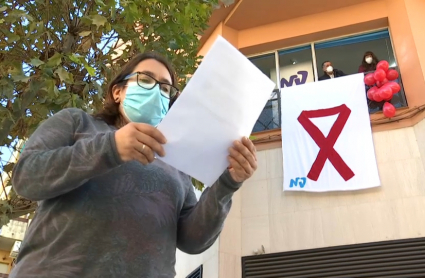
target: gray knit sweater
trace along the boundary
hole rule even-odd
[[[114,136],[116,129],[78,109],[65,109],[45,121],[29,139],[13,173],[13,186],[18,194],[29,199],[39,201],[39,207],[23,241],[17,264],[10,277],[64,278],[73,277],[175,277],[174,269],[176,248],[191,254],[199,253],[209,248],[217,239],[230,208],[232,195],[242,184],[233,182],[227,170],[213,186],[205,190],[198,203],[189,177],[170,166],[158,160],[146,166],[135,161],[123,163],[117,153]]]

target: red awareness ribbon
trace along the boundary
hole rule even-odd
[[[328,158],[334,167],[346,182],[356,175],[348,166],[334,148],[334,146],[342,131],[352,111],[345,104],[331,108],[307,111],[302,111],[298,119],[300,123],[319,147],[320,149],[316,158],[307,176],[310,180],[317,181]],[[318,127],[311,122],[310,118],[318,118],[336,115],[339,113],[339,115],[331,128],[327,137],[325,137]]]

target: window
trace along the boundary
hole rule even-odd
[[[391,43],[388,30],[371,33],[365,35],[353,36],[341,39],[315,44],[315,52],[317,60],[317,71],[319,76],[324,74],[322,67],[322,63],[325,61],[331,61],[334,67],[342,71],[346,74],[354,74],[359,72],[359,69],[366,51],[370,51],[374,53],[379,60],[385,60],[389,62],[391,68],[398,70]],[[401,91],[392,97],[391,103],[397,108],[408,106],[404,94],[403,85]],[[368,100],[369,112],[372,113],[380,111],[385,101],[379,103]],[[402,83],[399,77],[398,83]]]
[[[392,48],[388,30],[362,35],[356,36],[315,44],[315,52],[317,60],[317,70],[319,76],[323,74],[322,65],[323,61],[331,61],[334,67],[342,71],[347,74],[353,74],[357,73],[362,62],[364,53],[367,51],[371,51],[381,60],[387,60],[391,67],[396,67],[396,63]]]
[[[273,81],[277,84],[276,88],[254,127],[253,133],[261,131],[279,128],[281,123],[280,114],[280,89],[292,86],[301,85],[310,82],[317,82],[320,76],[325,74],[322,68],[323,61],[331,61],[334,68],[341,70],[347,75],[358,73],[366,50],[374,53],[379,60],[385,60],[389,62],[391,68],[395,69],[399,72],[392,47],[388,29],[383,31],[375,32],[315,43],[291,49],[279,50],[271,54],[249,58],[255,65]],[[407,105],[401,78],[401,75],[397,81],[401,87],[401,91],[392,97],[391,103],[397,108],[406,107]],[[384,101],[379,103],[368,100],[369,113],[374,113],[382,110]],[[365,85],[365,98],[368,87]],[[279,72],[275,71],[279,68]]]
[[[276,88],[271,95],[270,98],[262,112],[253,129],[253,132],[257,132],[265,130],[275,129],[280,127],[280,96],[279,91],[277,88],[278,84],[277,80],[275,52],[271,54],[265,55],[258,57],[250,58],[250,61],[255,65],[267,76],[276,84]]]
[[[275,54],[273,53],[269,54],[250,58],[249,60],[259,69],[274,82],[277,84],[276,67],[276,63]]]
[[[201,265],[190,274],[185,278],[202,278],[203,270],[203,266]]]
[[[309,44],[308,46],[287,50],[282,51],[278,51],[279,57],[280,76],[279,74],[280,82],[280,88],[283,88],[298,85],[304,84],[310,82],[314,82],[315,78],[314,77],[313,63],[311,47]]]

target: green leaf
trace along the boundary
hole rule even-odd
[[[46,65],[49,67],[53,67],[57,66],[61,64],[61,60],[62,56],[60,53],[56,52],[52,57],[48,59],[48,61]]]
[[[78,55],[74,53],[72,53],[72,54],[68,56],[70,60],[74,62],[75,63],[80,64],[81,62],[81,56]]]
[[[0,214],[0,225],[1,227],[8,224],[10,221],[9,217],[5,214]]]
[[[73,75],[67,71],[62,67],[60,67],[53,73],[56,73],[59,77],[61,81],[61,82],[72,83],[73,83]]]
[[[11,33],[11,35],[10,33],[7,37],[7,42],[10,44],[15,42],[19,40],[20,40],[20,36]]]
[[[203,191],[203,190],[205,186],[203,183],[194,178],[191,178],[192,184],[197,190],[202,191]]]
[[[95,2],[98,6],[105,7],[106,6],[104,2],[100,0],[95,0]]]
[[[3,12],[7,10],[7,7],[5,6],[1,7],[0,8],[0,12]]]
[[[69,93],[65,92],[64,93],[60,93],[59,97],[55,99],[55,104],[60,105],[67,103],[70,99],[70,97],[71,97]]]
[[[96,72],[94,68],[89,66],[88,64],[84,66],[86,67],[85,68],[89,74],[89,75],[93,77],[94,75],[95,77]]]
[[[10,163],[6,164],[3,168],[3,172],[4,170],[7,174],[8,173],[12,172],[13,168],[15,165],[15,163]]]
[[[30,79],[30,77],[29,76],[21,75],[16,75],[12,76],[12,77],[15,82],[22,82],[27,83]]]
[[[102,26],[107,22],[107,20],[104,16],[98,15],[93,15],[89,17],[91,19],[92,23],[93,24],[97,26],[97,29]]]
[[[30,60],[30,64],[36,67],[40,66],[41,65],[45,63],[38,58],[34,58]]]
[[[79,37],[80,36],[84,37],[87,36],[91,34],[91,31],[83,31],[79,33]]]

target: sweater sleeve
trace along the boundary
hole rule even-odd
[[[91,178],[106,172],[118,166],[121,162],[116,149],[114,132],[94,133],[90,136],[77,134],[83,125],[90,125],[91,116],[78,109],[65,109],[46,120],[33,134],[26,143],[24,150],[13,170],[12,183],[15,190],[18,194],[31,200],[37,201],[49,199],[59,196],[79,187]]]
[[[215,242],[221,231],[225,220],[230,209],[232,201],[231,199],[234,192],[239,189],[242,184],[234,182],[227,169],[216,182],[215,184],[210,187],[205,189],[198,202],[192,188],[187,197],[179,218],[178,225],[177,246],[180,250],[189,254],[198,254],[206,250]]]

